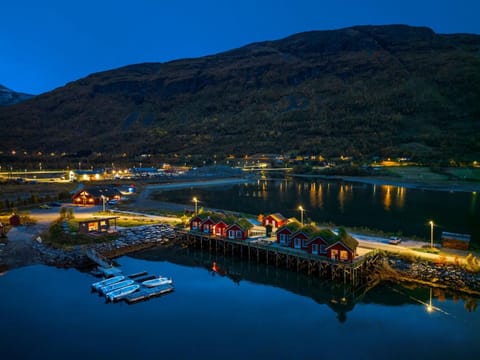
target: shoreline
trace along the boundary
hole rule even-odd
[[[10,268],[16,268],[40,263],[47,265],[59,267],[75,267],[86,262],[78,247],[72,250],[61,250],[38,244],[35,240],[39,233],[40,223],[36,226],[26,227],[22,231],[18,228],[8,235],[15,235],[16,239],[10,239],[9,242],[13,243],[18,242],[13,250],[8,252],[0,251],[0,263]],[[462,266],[449,267],[455,273],[462,272],[463,275],[459,275],[449,284],[449,276],[441,273],[448,267],[438,266],[435,262],[429,262],[424,271],[419,274],[406,273],[400,269],[400,275],[396,280],[401,282],[408,281],[431,286],[439,286],[448,288],[452,290],[480,296],[480,288],[475,285],[475,281],[480,283],[480,279],[477,274],[473,274],[475,280],[472,286],[462,287],[462,281],[470,276]],[[171,208],[176,207],[188,208],[193,206],[169,203],[164,203],[149,199],[150,191],[161,190],[166,191],[192,187],[215,186],[225,186],[250,182],[255,178],[219,178],[213,179],[194,181],[146,185],[140,193],[132,208],[140,210],[147,208],[136,202],[141,199],[147,203],[153,203],[162,207],[166,205]],[[106,251],[108,257],[114,258],[123,256],[143,250],[147,247],[158,246],[153,240],[147,246],[137,239],[135,245],[115,248],[115,242],[109,243],[101,243],[105,250],[111,246],[113,247]],[[356,178],[357,182],[367,182],[374,181],[380,185],[381,180],[361,179]],[[388,253],[388,258],[395,258],[395,253]],[[350,178],[341,177],[341,181],[351,181]],[[437,273],[432,279],[427,275]],[[416,264],[416,260],[409,263]],[[41,227],[47,227],[43,223]]]

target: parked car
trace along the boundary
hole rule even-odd
[[[49,206],[54,207],[61,207],[62,205],[61,203],[57,202],[52,202],[48,204]]]
[[[401,243],[401,238],[394,236],[393,236],[389,238],[389,243],[393,245],[397,245]]]
[[[119,203],[118,200],[114,199],[112,199],[108,201],[107,204],[110,205],[117,205]]]
[[[39,206],[39,208],[44,209],[50,209],[51,207],[50,206],[46,204],[43,204]]]

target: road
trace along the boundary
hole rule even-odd
[[[358,240],[360,248],[369,249],[376,249],[423,258],[432,261],[440,261],[441,256],[445,256],[445,260],[450,263],[455,263],[466,264],[465,258],[469,252],[458,250],[441,248],[441,254],[435,254],[414,250],[424,248],[427,243],[423,242],[406,239],[401,242],[400,244],[396,245],[389,244],[389,239],[355,233],[348,233],[353,237]]]

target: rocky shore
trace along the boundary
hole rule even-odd
[[[457,291],[476,295],[480,295],[480,273],[470,272],[463,267],[450,264],[438,264],[424,260],[409,261],[395,256],[390,255],[386,258],[387,262],[387,267],[384,271],[382,278],[399,281],[416,282],[431,286],[451,289]]]
[[[120,229],[118,239],[110,242],[85,246],[74,246],[69,249],[61,249],[53,248],[37,240],[28,240],[34,245],[30,246],[23,246],[21,252],[28,253],[28,261],[25,265],[36,263],[41,263],[62,268],[74,267],[79,268],[93,266],[92,262],[86,255],[86,251],[92,248],[102,255],[110,259],[159,245],[168,246],[175,244],[176,234],[174,228],[168,224],[156,224],[130,228]],[[420,283],[425,285],[451,289],[457,291],[480,296],[480,273],[473,273],[461,266],[450,264],[441,264],[419,259],[412,260],[403,258],[387,252],[376,270],[378,281],[385,280]],[[20,251],[17,247],[13,253],[0,254],[0,260],[10,257],[18,257]],[[12,264],[5,263],[6,267],[12,267]],[[13,267],[22,266],[15,263]],[[8,249],[2,249],[3,252]]]

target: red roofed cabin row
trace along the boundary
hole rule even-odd
[[[289,223],[277,230],[276,234],[278,243],[296,249],[300,249],[305,251],[310,254],[322,256],[330,259],[342,261],[351,262],[355,258],[358,241],[345,233],[337,235],[328,229],[320,229],[314,226],[308,225],[303,227],[298,223]]]
[[[193,217],[190,221],[190,231],[197,231],[207,234],[235,240],[246,240],[249,236],[249,231],[252,226],[246,219],[235,219],[221,218],[217,216],[209,214],[200,214]]]

